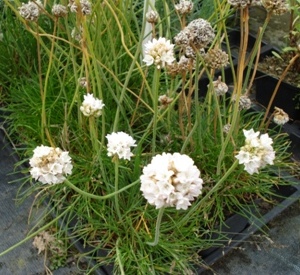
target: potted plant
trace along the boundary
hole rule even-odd
[[[257,199],[271,201],[284,195],[276,190],[276,186],[291,186],[290,176],[282,176],[294,167],[287,149],[289,142],[288,137],[267,126],[260,113],[246,112],[252,106],[246,90],[253,84],[252,66],[259,51],[259,42],[255,44],[251,56],[246,55],[248,31],[248,6],[232,1],[214,1],[214,7],[205,18],[193,18],[193,1],[181,1],[174,6],[165,2],[146,1],[143,7],[139,1],[63,1],[59,4],[48,0],[45,7],[40,1],[12,2],[5,0],[5,3],[36,41],[36,58],[30,70],[17,80],[9,82],[4,104],[11,114],[7,117],[8,131],[18,143],[26,144],[19,150],[22,163],[27,162],[25,182],[28,186],[28,193],[36,192],[36,203],[46,201],[50,206],[41,223],[22,242],[39,236],[52,225],[57,225],[56,236],[66,235],[72,240],[80,241],[83,247],[89,247],[81,253],[95,260],[95,266],[88,273],[100,266],[109,266],[117,273],[185,273],[198,269],[203,262],[200,252],[220,244],[219,240],[227,221],[237,213],[244,218],[259,220]],[[237,64],[233,61],[227,34],[226,19],[234,7],[241,13],[241,44]],[[229,96],[223,68],[229,65],[233,73],[232,90]],[[209,80],[206,94],[200,99],[199,80],[205,73]],[[227,53],[220,47],[225,38]],[[17,244],[0,254],[0,256],[15,248]],[[212,1],[198,1],[209,6]],[[247,224],[238,231],[248,228]]]

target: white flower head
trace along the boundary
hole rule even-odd
[[[34,2],[30,1],[27,2],[29,3],[22,3],[22,6],[18,8],[20,14],[25,20],[32,21],[37,21],[40,15],[40,8],[42,5],[43,4],[39,1]]]
[[[194,164],[194,161],[188,156],[183,154],[177,153],[172,154],[168,153],[164,153],[161,155],[157,155],[153,157],[151,163],[143,168],[143,173],[140,178],[141,182],[141,190],[145,198],[149,204],[156,206],[157,209],[163,207],[176,207],[177,210],[182,209],[186,210],[191,205],[190,201],[192,201],[201,194],[203,181],[200,177],[200,172]]]
[[[31,176],[36,180],[44,184],[57,184],[62,183],[66,179],[65,176],[71,174],[73,166],[72,167],[71,158],[68,152],[63,151],[59,148],[55,148],[42,145],[37,147],[33,151],[33,155],[29,162],[31,167],[30,172]]]
[[[80,107],[81,112],[86,116],[89,117],[91,116],[98,117],[101,115],[102,108],[105,106],[102,101],[102,100],[96,98],[91,94],[88,94],[84,95],[84,101],[83,101],[81,106]]]
[[[134,147],[136,146],[135,142],[136,142],[131,136],[126,133],[121,131],[122,132],[114,132],[111,134],[107,134],[106,137],[108,141],[107,148],[108,152],[107,156],[118,156],[119,159],[123,159],[130,160],[131,156],[133,156],[133,154],[131,151],[130,147]]]
[[[155,39],[155,37],[152,41],[148,41],[145,45],[145,50],[144,57],[143,61],[145,62],[147,66],[151,66],[153,63],[158,69],[163,68],[167,65],[170,65],[175,61],[174,52],[173,50],[175,45],[170,43],[170,40],[166,40],[166,38],[160,37],[159,39]]]
[[[258,173],[258,169],[263,168],[268,164],[272,165],[275,158],[275,153],[272,146],[273,140],[266,134],[262,134],[261,136],[259,132],[255,132],[252,128],[251,130],[243,130],[245,138],[245,145],[241,148],[239,152],[235,157],[239,160],[239,164],[244,164],[245,169],[249,174]]]

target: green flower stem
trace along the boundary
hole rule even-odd
[[[96,128],[95,117],[91,116],[90,118],[89,116],[89,127],[91,138],[92,143],[94,151],[97,152],[99,151],[98,136],[97,130]]]
[[[117,191],[118,193],[119,176],[119,160],[116,156],[114,163],[115,163],[115,206],[117,214],[119,218],[120,221],[121,219],[121,214],[119,206],[118,195]]]
[[[199,202],[194,206],[195,208],[193,209],[199,209],[199,206],[203,204],[206,205],[208,199],[210,199],[212,194],[217,192],[218,190],[224,182],[233,171],[238,165],[238,160],[235,160],[235,161],[232,165],[223,176],[207,194],[201,199],[199,199]],[[191,218],[194,212],[194,210],[190,211],[188,211],[182,219],[177,224],[178,227],[182,226],[182,225],[187,223]]]
[[[125,275],[124,269],[122,264],[121,257],[120,258],[121,254],[119,248],[119,242],[120,240],[119,237],[116,243],[116,252],[117,258],[119,265],[119,267],[121,275]]]
[[[160,73],[160,69],[155,68],[153,79],[152,87],[153,99],[153,109],[154,113],[153,120],[153,126],[152,145],[152,152],[154,155],[156,148],[156,138],[157,134],[158,110],[158,97]]]
[[[42,124],[42,129],[43,135],[42,133],[43,140],[44,138],[44,130],[45,132],[48,140],[52,147],[56,147],[55,146],[52,140],[50,133],[48,129],[46,114],[46,98],[48,87],[50,73],[52,66],[54,51],[55,44],[55,40],[57,25],[57,18],[55,18],[54,23],[53,38],[52,36],[51,43],[51,48],[49,58],[49,62],[46,74],[45,79],[44,87],[42,88],[43,84],[42,85],[42,80],[40,77],[40,84],[42,89],[43,89],[42,96],[42,110],[41,114]],[[39,73],[41,76],[41,64],[39,67]],[[37,41],[37,45],[40,45],[39,41]],[[40,53],[39,56],[39,60],[41,63],[40,57]],[[44,143],[44,140],[43,141],[42,139],[43,143]],[[37,37],[39,37],[38,34]]]
[[[160,207],[158,214],[156,223],[155,236],[154,241],[152,242],[147,242],[148,245],[152,246],[156,246],[158,244],[160,231],[160,227],[162,218],[165,208],[166,207],[162,207],[161,209]]]
[[[65,181],[66,185],[73,189],[73,190],[77,192],[81,195],[90,198],[98,200],[103,200],[108,199],[132,187],[138,183],[141,181],[139,179],[128,185],[122,188],[117,191],[104,196],[100,196],[92,194],[82,190],[81,189],[77,187],[73,184],[67,179]]]
[[[210,197],[212,193],[216,192],[220,187],[222,184],[234,170],[238,165],[240,161],[236,160],[235,161],[232,165],[223,176],[209,192],[201,199],[201,202],[203,202]]]
[[[64,217],[67,212],[73,209],[74,205],[75,205],[79,198],[77,198],[72,204],[68,206],[69,207],[54,219],[33,233],[29,235],[23,239],[19,242],[0,253],[0,257],[4,255],[9,252],[18,247],[27,241],[31,239],[40,233],[48,228],[53,224],[63,217]]]

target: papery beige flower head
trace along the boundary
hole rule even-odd
[[[277,107],[273,108],[275,109],[273,115],[273,120],[276,124],[281,125],[283,125],[289,121],[289,117],[287,113],[285,112],[284,111],[284,110]]]
[[[228,0],[228,3],[233,6],[239,8],[244,8],[248,6],[260,6],[262,5],[261,0]]]
[[[82,41],[82,35],[83,29],[81,25],[79,28],[80,29],[74,28],[72,29],[71,33],[71,37],[77,41],[80,42]]]
[[[159,14],[156,11],[152,10],[150,12],[149,10],[146,14],[146,18],[147,22],[153,24],[157,23],[159,18]]]
[[[78,79],[78,82],[81,87],[86,88],[88,87],[88,82],[86,77],[82,77]]]
[[[179,61],[178,64],[179,70],[181,73],[186,72],[190,70],[195,68],[195,60],[192,58],[187,58],[187,57],[183,55],[184,56],[181,56]]]
[[[68,11],[66,7],[60,4],[54,4],[52,8],[52,14],[57,17],[63,17],[67,15]]]
[[[223,127],[223,132],[226,134],[228,134],[231,127],[231,124],[225,124]]]
[[[163,108],[169,107],[168,106],[173,100],[173,98],[171,98],[166,95],[162,95],[160,96],[159,96],[158,100]]]
[[[217,96],[221,96],[225,94],[226,92],[227,94],[228,88],[228,87],[226,83],[221,81],[221,77],[220,75],[216,81],[213,81],[213,87],[215,92]]]
[[[199,18],[201,19],[196,19],[192,21],[181,31],[174,37],[174,40],[176,44],[182,47],[185,47],[190,46],[197,49],[201,49],[204,48],[210,44],[213,40],[215,36],[214,31],[210,23],[204,19]]]
[[[37,21],[40,15],[40,7],[42,7],[42,3],[39,1],[31,2],[33,1],[28,1],[28,3],[22,3],[22,6],[18,8],[20,16],[29,21]]]
[[[194,5],[192,1],[188,0],[179,0],[181,1],[177,4],[175,6],[176,12],[177,10],[179,14],[183,15],[190,14],[192,11]]]
[[[251,108],[251,105],[252,103],[249,97],[245,95],[241,95],[239,101],[239,110],[247,110]],[[236,97],[235,94],[232,98],[232,101],[236,101]]]
[[[90,15],[92,12],[92,7],[90,1],[86,0],[79,0],[79,2],[82,14],[85,15]],[[76,13],[78,12],[78,8],[79,8],[75,0],[69,0],[69,2],[68,7],[69,7],[71,12]]]
[[[268,12],[272,12],[275,15],[281,15],[287,12],[288,12],[289,8],[288,7],[288,2],[285,0],[261,0],[264,7]]]
[[[213,69],[219,69],[229,64],[229,61],[228,54],[220,49],[210,49],[205,56],[204,59],[207,64],[207,66]]]
[[[167,71],[170,76],[174,77],[180,74],[183,74],[195,68],[195,60],[192,58],[188,58],[184,55],[183,54],[180,58],[179,62],[176,62],[176,61],[171,64],[167,66]]]

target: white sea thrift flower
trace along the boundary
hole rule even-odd
[[[68,152],[63,151],[59,148],[55,148],[42,145],[37,147],[33,151],[33,156],[30,160],[29,163],[31,167],[30,172],[31,176],[36,180],[44,184],[57,184],[61,183],[66,179],[65,176],[71,174],[73,166],[72,167],[71,158]]]
[[[277,107],[275,107],[275,110],[273,114],[274,115],[273,120],[276,124],[281,125],[283,125],[289,121],[289,117],[288,114],[281,109]]]
[[[130,147],[134,147],[136,146],[135,142],[137,142],[129,135],[121,131],[122,132],[114,132],[111,134],[106,135],[106,137],[108,141],[107,148],[108,152],[107,156],[113,156],[117,155],[119,159],[125,159],[130,160],[131,156],[133,156],[133,154],[131,151]]]
[[[255,132],[252,128],[251,130],[243,130],[245,137],[246,137],[245,144],[240,150],[238,154],[235,157],[239,160],[239,164],[244,164],[245,169],[249,174],[258,173],[258,169],[265,167],[268,164],[273,164],[273,160],[275,159],[275,153],[272,146],[273,140],[266,134],[262,134],[261,136],[259,132]]]
[[[81,112],[86,116],[89,117],[91,116],[98,117],[101,115],[101,111],[104,106],[105,106],[102,101],[102,100],[96,98],[91,94],[87,94],[85,95],[84,96],[84,101],[83,101],[81,106],[80,107]]]
[[[40,15],[40,10],[39,6],[42,6],[42,3],[39,1],[34,2],[30,1],[27,3],[22,3],[22,6],[18,8],[20,15],[25,19],[29,21],[37,21]]]
[[[194,162],[189,156],[176,153],[172,154],[168,153],[164,153],[161,155],[157,155],[153,157],[151,163],[143,168],[143,173],[140,178],[141,182],[141,190],[148,203],[156,206],[157,209],[163,207],[176,207],[177,210],[182,209],[186,210],[191,205],[190,201],[192,201],[201,194],[203,181],[200,177],[200,172],[194,164]]]
[[[148,41],[145,45],[145,53],[143,61],[145,62],[147,66],[151,66],[153,63],[158,69],[163,68],[167,65],[171,65],[175,60],[173,49],[174,49],[174,44],[170,44],[170,40],[166,40],[166,38],[160,37],[159,39],[155,39],[155,37],[152,41]]]

